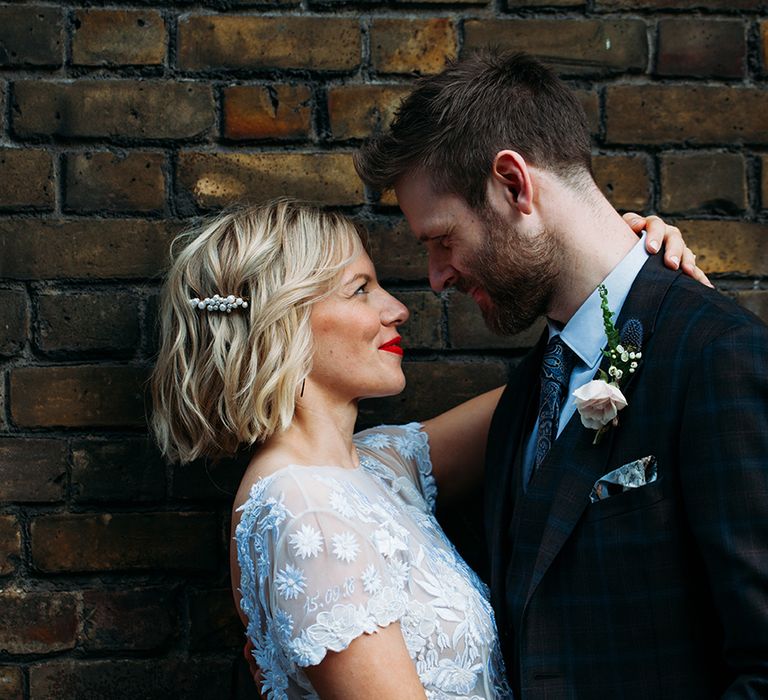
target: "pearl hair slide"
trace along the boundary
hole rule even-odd
[[[216,311],[230,313],[234,309],[240,308],[244,309],[248,307],[248,301],[240,297],[236,297],[233,295],[222,297],[215,293],[213,297],[207,297],[202,300],[196,297],[189,300],[191,306],[200,309],[206,309],[209,311]]]

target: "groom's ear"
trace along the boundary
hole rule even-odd
[[[493,163],[491,178],[494,185],[501,190],[504,197],[509,205],[517,209],[523,214],[531,214],[533,210],[533,186],[530,171],[522,155],[515,151],[509,150],[502,150],[496,154]]]

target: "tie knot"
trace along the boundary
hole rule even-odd
[[[567,386],[572,368],[574,363],[574,353],[558,334],[552,338],[546,347],[542,363],[542,378],[544,382],[553,381],[563,387]]]

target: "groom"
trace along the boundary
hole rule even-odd
[[[547,69],[526,56],[488,53],[471,57],[426,80],[405,100],[389,132],[365,145],[356,162],[364,182],[380,190],[393,187],[412,231],[428,248],[430,284],[437,292],[451,286],[472,295],[492,330],[512,334],[527,328],[539,315],[547,315],[548,328],[538,345],[515,370],[493,418],[487,449],[485,523],[490,546],[492,598],[509,676],[518,699],[768,698],[768,330],[753,316],[712,290],[664,267],[659,255],[652,258],[600,192],[591,176],[589,135],[583,111],[571,92]],[[574,392],[616,396],[604,415],[585,401],[580,414]]]

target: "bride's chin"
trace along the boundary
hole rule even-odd
[[[385,387],[383,386],[373,390],[360,397],[360,400],[391,397],[399,395],[405,389],[406,383],[406,379],[403,374],[401,380],[398,384],[392,384]]]

